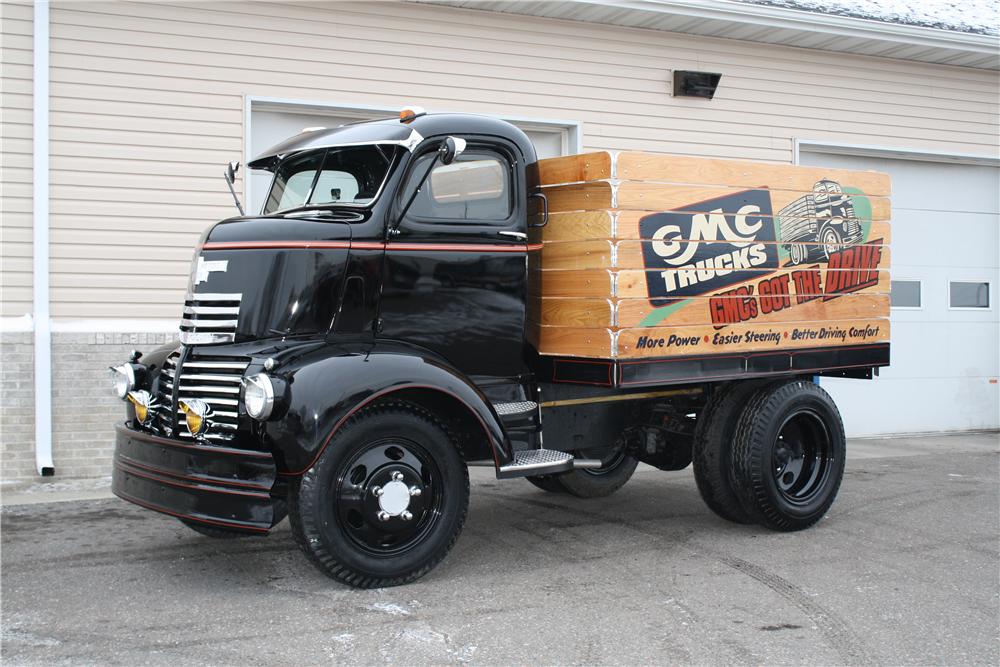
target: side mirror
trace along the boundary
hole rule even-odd
[[[442,164],[447,165],[451,164],[459,156],[465,151],[467,144],[465,139],[448,136],[441,145],[438,151],[439,160]]]

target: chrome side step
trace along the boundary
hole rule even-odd
[[[532,413],[537,410],[537,403],[533,401],[519,401],[521,402],[497,403],[494,407],[498,416],[516,415]]]
[[[514,461],[497,469],[497,477],[501,479],[550,474],[555,474],[569,471],[578,468],[597,468],[601,467],[601,461],[596,459],[575,459],[572,454],[556,450],[544,449],[517,450],[514,454]]]

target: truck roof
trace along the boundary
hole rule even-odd
[[[525,133],[510,123],[496,118],[475,114],[453,113],[424,114],[404,123],[397,117],[354,123],[332,128],[308,128],[300,133],[266,150],[247,164],[249,168],[273,170],[280,161],[289,155],[306,150],[335,146],[375,144],[401,145],[411,151],[425,138],[453,134],[466,135],[484,135],[502,137],[514,143],[521,152],[526,164],[533,164],[537,159],[533,145]]]

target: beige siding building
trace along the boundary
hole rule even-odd
[[[133,348],[150,348],[175,336],[194,244],[207,226],[236,212],[221,175],[226,161],[243,161],[303,127],[387,115],[405,104],[504,117],[524,127],[545,156],[595,149],[629,149],[789,163],[797,161],[890,170],[905,208],[942,213],[936,227],[966,225],[920,242],[899,237],[893,265],[907,283],[917,283],[917,302],[894,312],[894,365],[920,353],[919,331],[944,317],[930,308],[952,281],[987,285],[986,308],[940,301],[954,331],[975,330],[970,373],[935,375],[952,391],[973,391],[968,419],[869,425],[860,405],[854,433],[996,428],[997,171],[1000,136],[997,36],[879,22],[726,2],[707,2],[699,13],[687,2],[630,3],[628,9],[603,13],[591,3],[419,2],[248,2],[242,3],[74,2],[27,3],[4,0],[0,6],[2,81],[2,292],[3,348],[0,426],[4,483],[30,481],[46,466],[62,477],[109,476],[113,423],[123,411],[106,386],[105,369]],[[712,100],[672,96],[672,75],[677,69],[722,73],[721,85]],[[973,253],[928,256],[926,247],[954,237],[981,247]],[[239,182],[244,200],[259,207],[268,180],[256,175]],[[903,367],[887,384],[893,391],[912,384]],[[49,361],[52,369],[49,381],[34,374]],[[35,397],[50,386],[51,402]],[[49,141],[33,141],[40,126]],[[48,248],[33,247],[40,233]],[[50,349],[37,348],[51,335]],[[43,460],[50,441],[52,461]]]

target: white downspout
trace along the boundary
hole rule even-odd
[[[39,475],[50,476],[54,474],[52,446],[51,395],[52,390],[50,306],[49,295],[49,0],[35,0],[33,22],[34,35],[33,42],[33,282],[35,451],[36,469]]]

